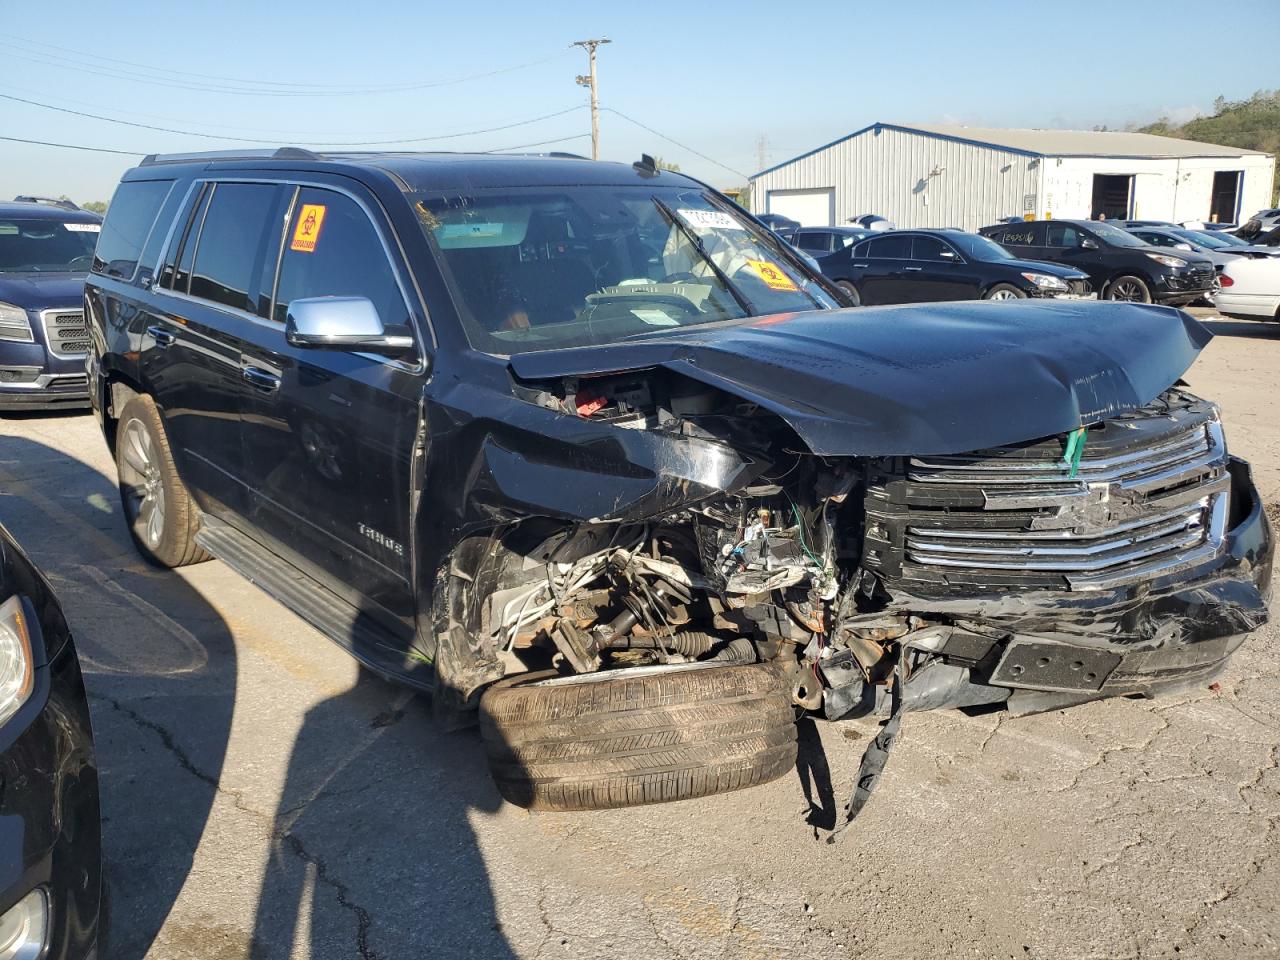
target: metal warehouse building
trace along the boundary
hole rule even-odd
[[[904,227],[954,227],[973,230],[1011,216],[1074,218],[1142,219],[1235,222],[1270,204],[1275,158],[1263,153],[1142,133],[998,129],[957,126],[878,123],[755,175],[751,180],[751,210],[783,215],[809,226],[838,225],[863,214],[880,214]]]

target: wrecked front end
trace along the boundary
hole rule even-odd
[[[1078,416],[1076,429],[967,452],[952,452],[965,438],[997,435],[1006,410],[998,401],[976,410],[956,387],[957,409],[935,412],[932,422],[883,406],[901,425],[896,451],[859,453],[856,427],[840,442],[812,371],[785,370],[794,393],[815,398],[790,410],[760,399],[788,391],[781,381],[729,389],[716,368],[730,365],[687,344],[671,360],[620,373],[591,373],[561,358],[513,365],[514,406],[503,424],[474,422],[479,448],[465,470],[466,500],[482,505],[486,532],[469,539],[447,615],[437,617],[438,668],[463,703],[502,674],[553,667],[568,675],[672,663],[773,661],[799,707],[835,719],[896,711],[997,704],[1025,713],[1113,695],[1152,694],[1208,680],[1267,614],[1272,538],[1246,463],[1230,456],[1216,406],[1172,385],[1137,404],[1103,394],[1099,382],[1141,391],[1140,379],[1174,381],[1200,343],[1183,344],[1195,321],[1167,310],[1161,340],[1148,336],[1145,350],[1165,357],[1167,370],[1148,360],[1143,371],[1100,362],[1094,343],[1071,353],[1046,340],[1020,351],[1022,364],[1050,371],[1061,397],[1038,391],[1042,412],[1008,411],[1010,419],[1045,425]],[[939,432],[945,418],[960,436],[946,453],[901,453]],[[1127,304],[1098,318],[1125,333],[1124,321],[1152,318]],[[904,389],[928,371],[898,370]]]

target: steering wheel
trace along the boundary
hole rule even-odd
[[[68,268],[88,267],[92,266],[93,254],[83,254],[72,259],[68,264]]]

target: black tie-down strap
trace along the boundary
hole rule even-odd
[[[840,835],[852,822],[866,804],[879,781],[900,728],[905,700],[904,695],[906,650],[900,646],[891,695],[891,707],[889,719],[866,749],[860,763],[851,798],[845,808],[845,818],[827,838],[827,844],[835,843]]]

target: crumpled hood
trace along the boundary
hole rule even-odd
[[[1055,435],[1142,406],[1179,379],[1213,335],[1181,309],[1125,303],[1048,300],[908,305],[770,316],[740,323],[709,325],[602,346],[569,348],[513,356],[509,362],[517,377],[531,380],[663,367],[759,404],[788,422],[814,454],[829,456],[927,455],[964,452]]]
[[[56,308],[79,307],[83,301],[85,274],[64,272],[34,273],[0,273],[0,301],[33,310]]]

